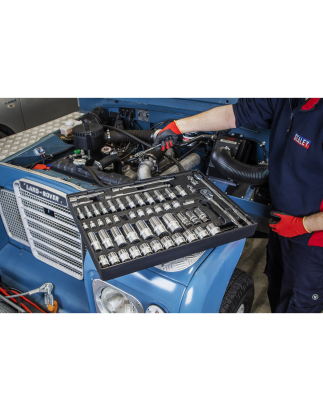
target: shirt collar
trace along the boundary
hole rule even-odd
[[[320,98],[310,98],[310,99],[305,102],[305,103],[301,108],[302,111],[307,111],[312,110],[314,109],[316,104],[319,102]]]

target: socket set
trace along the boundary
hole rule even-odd
[[[255,233],[257,223],[198,170],[193,170],[188,172],[178,173],[172,176],[164,176],[126,184],[71,194],[67,196],[69,208],[102,280],[109,280],[198,252],[212,248],[251,236]]]

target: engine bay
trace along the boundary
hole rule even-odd
[[[101,187],[123,184],[132,181],[140,180],[197,169],[211,178],[213,182],[228,185],[227,194],[243,198],[247,191],[253,190],[253,201],[267,205],[271,203],[268,185],[268,157],[265,147],[265,142],[226,130],[214,132],[199,132],[183,134],[174,146],[162,151],[157,147],[153,147],[156,137],[163,127],[173,120],[168,119],[152,125],[150,129],[142,129],[138,121],[134,120],[135,110],[129,109],[121,109],[116,113],[102,107],[95,107],[92,112],[87,112],[76,121],[66,122],[55,135],[67,146],[58,152],[52,152],[48,155],[44,147],[36,147],[33,151],[39,160],[23,166],[29,169],[56,171],[69,179],[73,178]],[[255,161],[251,153],[260,148],[263,159]],[[138,109],[138,120],[144,115]],[[19,159],[15,159],[15,164],[19,164]]]

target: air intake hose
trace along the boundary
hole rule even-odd
[[[232,157],[230,151],[224,147],[219,147],[212,152],[211,159],[212,163],[215,169],[225,176],[231,179],[239,182],[246,183],[254,185],[261,185],[265,184],[268,180],[269,173],[268,169],[268,165],[260,165],[256,166],[244,164],[237,160]]]
[[[94,162],[94,166],[97,166],[99,170],[103,171],[104,169],[105,168],[111,164],[114,164],[114,169],[116,173],[121,174],[122,174],[122,166],[120,158],[116,156],[112,155],[108,155],[102,159],[98,161],[98,160]]]
[[[109,130],[110,127],[109,126],[105,126],[109,131],[110,132],[108,134],[104,134],[104,139],[105,143],[113,143],[132,142],[132,144],[135,140],[121,131],[119,131],[113,127],[114,128]],[[154,141],[154,135],[156,131],[154,130],[124,130],[125,132],[130,134],[136,137],[144,142],[152,144]]]

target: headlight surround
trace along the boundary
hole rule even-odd
[[[95,303],[97,312],[102,313],[142,313],[144,312],[143,308],[141,304],[136,298],[120,289],[105,282],[101,280],[94,280],[92,284],[93,288],[94,296]]]

